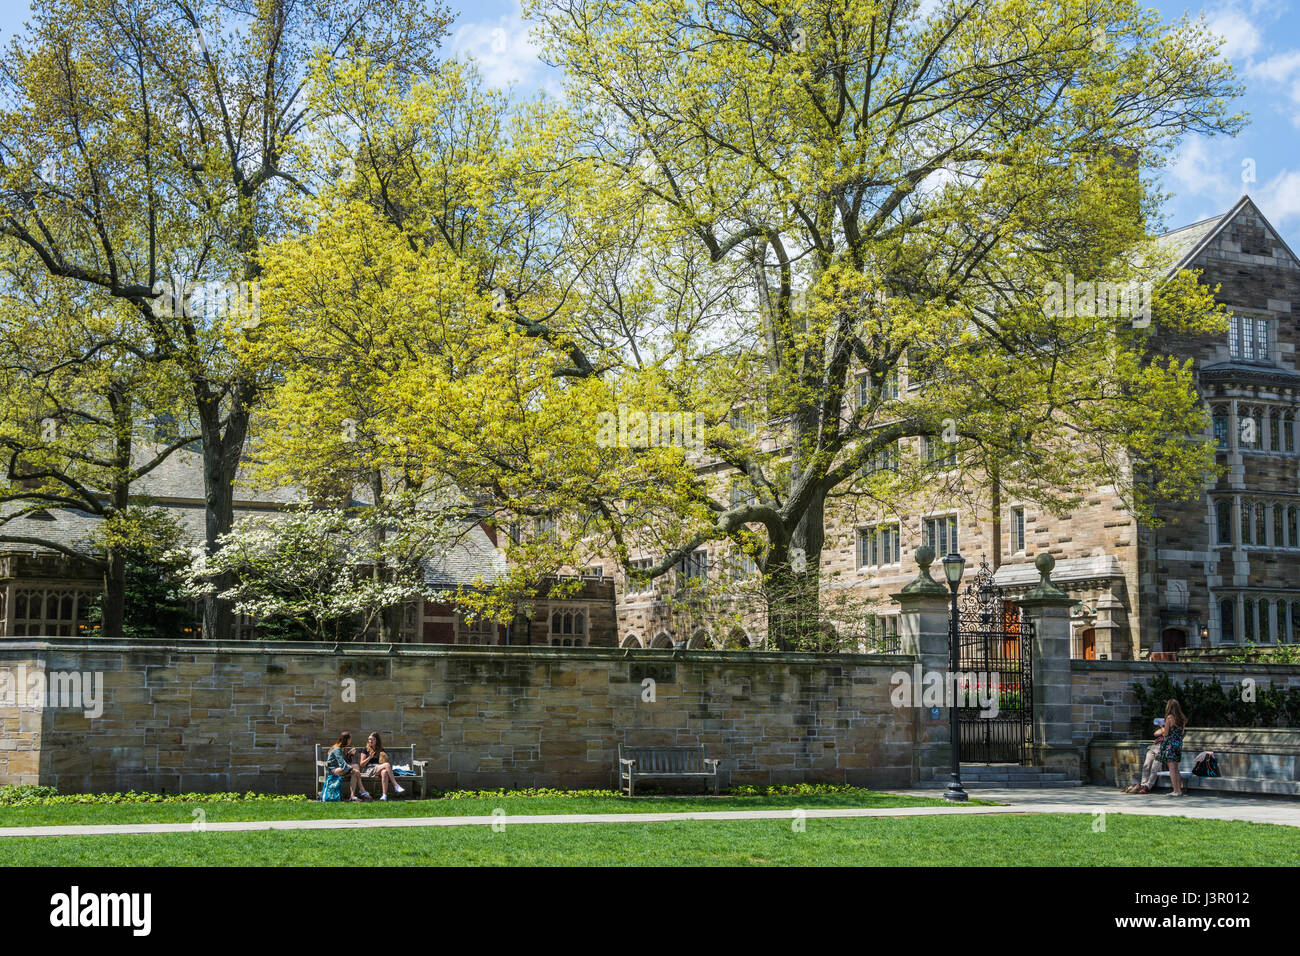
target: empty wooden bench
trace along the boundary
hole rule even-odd
[[[681,747],[630,747],[620,744],[618,750],[618,769],[620,789],[630,796],[634,796],[636,781],[647,779],[698,779],[711,781],[712,791],[717,796],[719,786],[718,775],[719,760],[706,758],[704,745]]]
[[[412,777],[394,773],[394,779],[413,798],[427,796],[427,760],[416,759],[414,746],[397,747],[385,746],[385,750],[393,767],[406,767],[413,772]],[[319,800],[328,772],[328,754],[332,747],[318,744],[315,749],[315,795]],[[376,795],[382,793],[381,780],[377,775],[362,778],[363,786]],[[346,777],[342,783],[343,800],[347,798],[351,786]]]

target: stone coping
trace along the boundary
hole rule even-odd
[[[1209,675],[1226,673],[1245,674],[1274,673],[1284,675],[1300,675],[1300,664],[1262,663],[1237,663],[1205,661],[1181,661],[1159,662],[1136,660],[1088,660],[1072,658],[1070,662],[1072,672],[1104,671],[1137,672],[1145,674],[1169,673],[1175,671]]]
[[[552,661],[556,660],[617,661],[789,664],[910,667],[916,660],[910,655],[756,651],[752,650],[644,649],[596,647],[562,648],[537,645],[496,646],[371,643],[350,642],[333,644],[319,642],[261,641],[218,643],[195,638],[147,642],[108,638],[0,638],[0,658],[12,651],[35,653],[97,652],[142,653],[155,652],[276,656],[293,655],[362,658],[477,658]]]
[[[1277,743],[1300,747],[1300,727],[1274,728],[1205,728],[1193,727],[1187,731],[1184,751],[1188,750],[1186,741],[1202,742],[1212,738],[1225,738],[1223,746],[1244,745],[1265,745]],[[1148,746],[1153,741],[1152,737],[1138,738],[1130,734],[1099,734],[1090,739],[1089,746]]]

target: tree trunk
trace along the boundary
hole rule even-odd
[[[205,503],[205,546],[209,555],[217,550],[219,538],[233,528],[233,506],[234,488],[247,432],[248,409],[237,388],[223,435],[220,402],[210,396],[203,396],[198,403],[202,448]],[[217,596],[231,585],[228,576],[224,575],[214,579],[215,592],[204,597],[203,638],[228,642],[233,637],[234,611],[232,602]]]
[[[825,493],[819,490],[796,525],[787,551],[775,547],[765,573],[765,587],[767,594],[769,647],[785,651],[811,651],[824,649],[823,617],[820,606],[820,562],[824,541],[824,515]]]

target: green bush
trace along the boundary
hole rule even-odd
[[[1240,684],[1231,685],[1226,689],[1216,681],[1175,682],[1168,675],[1160,674],[1149,682],[1148,688],[1138,684],[1135,691],[1141,710],[1142,732],[1146,732],[1151,729],[1154,718],[1163,716],[1167,700],[1171,698],[1178,700],[1191,725],[1203,727],[1300,727],[1300,688],[1286,689],[1269,685],[1257,685],[1254,689],[1255,700],[1242,700],[1243,689]]]
[[[761,788],[750,785],[741,785],[728,789],[727,794],[735,796],[773,796],[796,795],[832,795],[864,793],[872,792],[865,789],[847,785],[815,783],[802,783],[790,785],[778,785]]]
[[[213,804],[239,802],[298,802],[310,800],[308,796],[297,794],[283,795],[261,794],[250,791],[246,793],[170,794],[145,793],[132,791],[124,793],[78,794],[59,794],[55,787],[26,785],[20,786],[6,785],[0,787],[0,806],[38,806],[132,804]]]

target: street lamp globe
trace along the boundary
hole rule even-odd
[[[942,559],[944,574],[951,588],[955,590],[959,584],[964,572],[965,560],[961,555],[955,552],[951,552]]]

